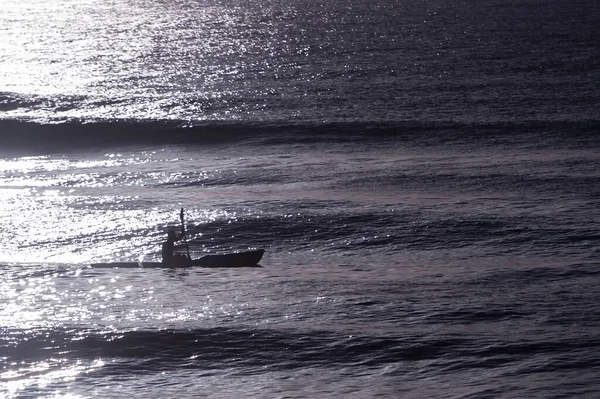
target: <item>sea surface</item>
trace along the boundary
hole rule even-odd
[[[430,0],[331,0],[197,0],[19,0],[0,5],[0,398],[489,398],[600,398],[600,55],[600,6],[596,0]],[[267,250],[258,268],[217,269],[93,268],[91,262],[157,261],[168,229],[180,229],[179,209],[185,208],[186,246],[192,257],[260,248]]]

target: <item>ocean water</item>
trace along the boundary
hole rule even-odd
[[[220,398],[596,398],[600,396],[600,221],[599,6],[591,0],[455,1],[217,1],[37,1],[3,2],[0,20],[0,398],[121,398],[139,397]],[[179,209],[184,207],[188,249],[192,256],[265,248],[261,267],[209,269],[92,268],[90,263],[157,260],[168,229],[179,227]]]

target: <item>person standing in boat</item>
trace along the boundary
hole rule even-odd
[[[176,234],[175,230],[168,230],[167,240],[162,244],[162,262],[170,267],[182,267],[190,265],[190,259],[188,256],[179,253],[175,254],[174,251],[176,247],[175,243],[184,239],[185,237],[185,226],[183,222],[183,207],[180,215],[182,223],[182,231],[180,235]]]

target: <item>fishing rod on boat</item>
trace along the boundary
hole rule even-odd
[[[186,239],[186,233],[184,221],[184,209],[182,206],[180,213],[180,221],[181,219],[183,241],[186,247],[188,259],[192,260],[191,259],[189,248],[189,246]]]

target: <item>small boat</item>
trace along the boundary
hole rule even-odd
[[[177,267],[193,267],[216,268],[254,267],[259,267],[259,263],[265,251],[262,249],[248,251],[223,254],[206,255],[200,258],[192,260],[190,265],[182,266],[174,266]],[[161,262],[111,262],[109,263],[95,263],[89,264],[93,268],[174,268]]]

